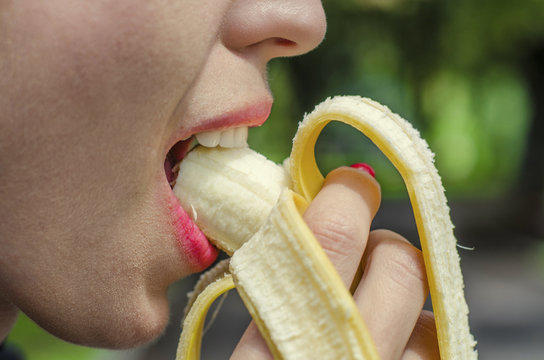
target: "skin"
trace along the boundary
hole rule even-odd
[[[0,333],[0,340],[7,334],[20,310],[52,334],[77,344],[113,348],[126,348],[149,342],[161,334],[169,318],[166,292],[170,284],[209,265],[215,256],[199,257],[186,250],[184,235],[176,226],[175,206],[164,170],[165,156],[176,142],[198,131],[228,127],[244,121],[258,123],[254,109],[267,109],[272,102],[266,78],[266,64],[271,58],[300,55],[315,48],[323,39],[326,25],[321,3],[317,0],[238,0],[224,1],[154,0],[74,2],[70,0],[0,1],[0,198]],[[338,214],[365,214],[365,202],[336,204],[343,187],[325,187],[315,206],[323,211],[309,214],[306,221],[317,225],[329,209]],[[364,232],[341,239],[333,236],[323,246],[350,248],[352,237],[364,242],[355,251],[345,253],[357,265],[371,237]],[[243,340],[237,354],[244,358],[261,347],[262,339],[252,336]],[[387,304],[401,312],[407,305],[416,320],[421,310],[410,298],[401,304]],[[333,183],[353,177],[342,173]],[[357,192],[365,192],[368,184],[355,187]]]

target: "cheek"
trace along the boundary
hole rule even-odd
[[[170,200],[159,183],[165,184],[161,146],[173,110],[199,72],[215,39],[221,11],[207,12],[215,1],[203,1],[208,7],[193,6],[193,12],[184,11],[184,5],[158,6],[178,2],[160,1],[109,2],[114,5],[106,11],[95,1],[78,6],[71,0],[57,0],[49,7],[40,7],[48,2],[11,2],[28,5],[9,14],[12,22],[0,24],[0,51],[5,54],[0,61],[0,69],[7,69],[0,76],[0,109],[13,125],[0,134],[0,154],[11,154],[0,158],[0,209],[2,246],[14,248],[10,259],[0,257],[0,288],[10,290],[12,298],[49,330],[70,341],[98,346],[125,346],[148,340],[160,332],[168,317],[166,298],[166,285],[192,271],[189,259],[180,259],[172,217],[163,206]],[[11,290],[13,278],[26,286]],[[207,28],[205,35],[197,30]]]
[[[49,106],[57,108],[61,105],[81,106],[87,113],[89,108],[98,113],[107,111],[112,107],[144,108],[153,105],[155,110],[175,105],[197,75],[206,60],[208,50],[215,40],[221,17],[215,12],[194,15],[177,2],[157,1],[109,2],[107,6],[99,2],[79,3],[68,0],[59,0],[49,3],[20,0],[6,9],[11,21],[0,24],[0,29],[3,35],[0,44],[2,66],[6,71],[0,83],[19,96],[26,96],[25,104],[34,104],[46,99]],[[198,19],[199,28],[194,26]],[[202,24],[200,19],[207,19]]]
[[[18,307],[50,332],[66,340],[91,346],[126,347],[149,341],[160,334],[168,320],[167,288],[172,282],[189,274],[193,270],[189,260],[180,256],[170,219],[165,209],[157,205],[164,202],[157,192],[150,191],[147,195],[140,197],[132,196],[131,205],[124,209],[112,206],[112,211],[95,206],[100,203],[108,203],[108,199],[113,199],[115,204],[126,194],[80,194],[77,203],[72,202],[72,207],[64,209],[50,206],[51,218],[27,208],[24,215],[33,218],[28,224],[36,230],[24,229],[24,238],[14,237],[19,243],[10,254],[10,258],[1,260],[0,287]],[[158,186],[148,186],[154,190]]]

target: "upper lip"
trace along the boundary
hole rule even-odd
[[[197,125],[188,129],[180,129],[171,142],[170,141],[169,149],[181,140],[186,139],[194,135],[202,132],[224,130],[228,128],[245,126],[250,127],[256,127],[262,125],[267,119],[270,113],[272,104],[271,99],[265,99],[263,101],[239,108],[235,110],[226,112],[223,114],[204,119]]]
[[[194,134],[205,131],[218,130],[223,130],[227,128],[243,126],[253,127],[262,125],[266,120],[270,113],[272,102],[266,101],[237,110],[225,113],[219,116],[204,120],[202,123],[191,129],[192,134]]]

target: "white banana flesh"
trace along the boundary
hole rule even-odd
[[[209,238],[232,254],[229,273],[218,276],[218,282],[210,282],[217,289],[203,293],[207,299],[192,307],[186,318],[177,354],[178,359],[199,359],[201,329],[207,307],[219,292],[236,287],[275,357],[281,359],[379,359],[370,335],[349,293],[315,238],[303,222],[301,214],[322,186],[323,178],[315,162],[314,146],[321,130],[332,120],[342,121],[353,126],[369,137],[395,165],[405,180],[412,204],[420,237],[436,320],[441,358],[446,359],[477,359],[474,340],[469,330],[468,311],[463,292],[463,281],[449,211],[441,182],[433,162],[433,154],[410,124],[378,103],[357,97],[336,97],[321,104],[303,120],[295,137],[288,172],[248,149],[199,149],[190,153],[182,162],[175,190],[186,211],[196,214],[193,218]],[[248,174],[249,169],[258,168],[257,162],[268,169]],[[275,170],[283,174],[272,176]]]
[[[233,253],[256,232],[264,222],[278,198],[283,189],[290,186],[290,180],[285,169],[248,148],[215,148],[197,147],[181,162],[179,172],[183,176],[179,176],[173,191],[181,201],[183,206],[192,216],[202,231],[220,248],[229,254]]]

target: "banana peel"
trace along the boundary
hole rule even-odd
[[[420,239],[435,316],[441,359],[476,359],[475,343],[468,324],[468,307],[464,298],[463,281],[453,228],[442,183],[434,164],[434,155],[420,135],[408,122],[378,103],[366,98],[347,96],[330,98],[319,105],[300,123],[287,164],[286,176],[291,180],[280,187],[277,204],[272,205],[257,231],[242,245],[230,249],[232,256],[229,267],[209,276],[197,286],[206,288],[196,298],[185,318],[178,348],[176,359],[199,359],[202,331],[206,313],[214,300],[222,293],[236,287],[276,359],[379,359],[372,339],[354,303],[349,291],[343,284],[331,263],[302,219],[302,213],[322,187],[324,179],[315,161],[314,147],[321,131],[330,121],[340,121],[352,126],[367,136],[391,161],[404,179],[413,209]],[[244,214],[238,213],[238,219],[229,220],[226,224],[243,222]],[[187,174],[180,170],[180,179]],[[184,189],[181,193],[186,196],[188,190]]]

